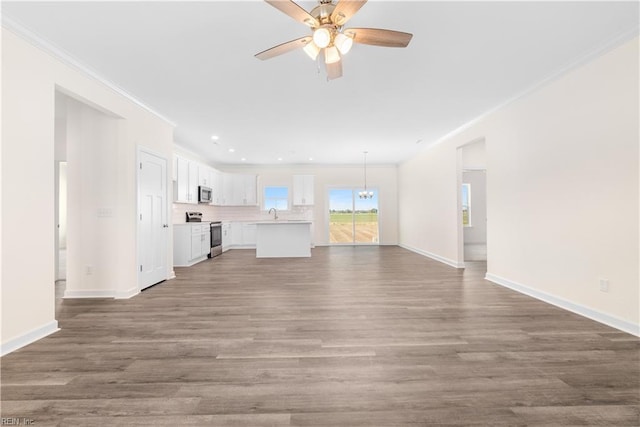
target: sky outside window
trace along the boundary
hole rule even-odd
[[[343,211],[348,210],[353,210],[354,194],[353,189],[334,189],[330,191],[330,204],[331,210]],[[361,189],[356,189],[355,192],[357,210],[369,210],[378,208],[378,195],[377,191],[373,191],[373,198],[369,199],[359,199],[357,194]]]
[[[264,188],[264,210],[269,210],[273,208],[280,210],[288,210],[288,187],[283,187],[271,186]]]

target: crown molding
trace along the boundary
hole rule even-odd
[[[444,142],[483,121],[490,116],[508,106],[524,98],[581,66],[585,65],[599,57],[638,36],[640,29],[640,25],[636,25],[628,30],[622,31],[603,41],[591,51],[570,61],[565,65],[549,74],[522,91],[503,102],[488,110],[478,116],[430,142],[424,142],[424,148],[419,152],[423,152]],[[407,160],[400,162],[400,164],[406,163]]]
[[[52,56],[64,64],[105,86],[114,92],[130,101],[136,105],[159,118],[173,127],[177,126],[174,122],[153,109],[120,87],[115,83],[102,76],[95,70],[75,58],[70,54],[61,48],[46,40],[41,36],[30,30],[15,20],[3,13],[1,23],[3,28],[8,30],[37,48]]]

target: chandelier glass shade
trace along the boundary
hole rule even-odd
[[[360,199],[369,199],[373,198],[373,192],[367,190],[367,166],[366,157],[368,153],[366,150],[364,153],[364,189],[363,191],[359,191],[358,195]]]
[[[373,192],[364,190],[366,191],[360,191],[358,194],[360,199],[368,199],[373,198]]]

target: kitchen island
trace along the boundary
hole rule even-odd
[[[256,258],[262,258],[287,257],[311,257],[311,221],[281,220],[257,222],[256,237]]]

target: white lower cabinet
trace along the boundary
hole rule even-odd
[[[231,236],[231,246],[235,248],[246,249],[256,248],[256,223],[252,222],[234,222],[229,223]]]
[[[231,236],[231,246],[236,247],[242,246],[242,223],[240,222],[231,222],[230,224]]]
[[[225,252],[229,250],[232,245],[232,237],[231,224],[227,222],[223,222],[221,226],[222,242],[222,251]]]
[[[254,223],[242,223],[242,234],[243,246],[255,248],[256,247],[257,233],[257,225]]]
[[[174,266],[190,266],[207,258],[210,251],[210,226],[208,222],[206,223],[196,223],[174,224],[173,259]]]

